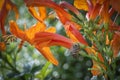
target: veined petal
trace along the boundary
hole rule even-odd
[[[47,60],[51,62],[55,65],[58,65],[58,62],[54,57],[51,52],[49,47],[44,47],[42,48],[38,46],[40,45],[35,45],[36,49],[41,52],[41,53]]]
[[[46,32],[40,32],[36,34],[34,40],[34,44],[41,44],[39,45],[45,44],[45,45],[42,46],[53,46],[58,45],[63,46],[67,48],[71,48],[71,47],[73,43],[71,40],[65,37],[58,34]],[[46,44],[46,43],[47,43],[48,44]]]
[[[21,40],[25,40],[25,32],[23,32],[23,31],[19,29],[18,24],[17,26],[16,22],[12,21],[9,22],[10,26],[10,32],[17,37],[23,39]]]

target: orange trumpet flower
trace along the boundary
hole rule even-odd
[[[54,9],[55,9],[56,12],[60,20],[64,25],[64,27],[68,36],[70,37],[73,42],[78,42],[83,44],[87,46],[88,46],[88,44],[82,35],[79,31],[78,28],[79,30],[78,24],[77,24],[73,22],[72,21],[72,16],[63,9],[62,7],[66,7],[64,5],[60,5],[60,6],[55,3],[54,2],[49,0],[46,0],[42,1],[44,0],[39,1],[35,0],[36,1],[32,2],[28,0],[28,2],[26,2],[27,6],[31,7],[35,6],[33,7],[44,6],[50,7]],[[70,41],[60,38],[56,37],[59,35],[51,33],[49,34],[45,32],[43,33],[44,32],[40,32],[36,34],[34,39],[34,43],[37,44],[41,45],[38,47],[45,46],[60,45],[64,46],[65,47],[70,48],[72,45],[71,41]],[[89,54],[93,53],[95,56],[97,55],[94,49],[90,48],[85,48],[85,49],[88,53]],[[103,59],[101,55],[102,54],[98,54],[99,59],[102,61],[103,61]],[[95,74],[93,75],[99,74],[95,72],[95,71],[91,72]],[[97,65],[95,64],[92,66],[94,67]],[[44,39],[43,36],[46,36]],[[52,37],[54,36],[54,38],[50,38]],[[93,62],[95,63],[94,60]],[[67,6],[69,6],[68,4]],[[45,43],[46,42],[48,43]]]
[[[72,46],[73,42],[69,39],[65,38],[65,37],[58,34],[53,33],[55,32],[55,28],[51,27],[47,29],[46,30],[46,25],[43,23],[39,22],[28,29],[24,31],[23,31],[19,29],[17,24],[13,21],[10,21],[10,30],[12,34],[21,39],[24,41],[26,41],[30,43],[32,45],[34,45],[37,50],[41,52],[41,53],[44,57],[55,65],[58,65],[58,62],[54,57],[51,52],[49,47],[51,46],[58,45],[65,46],[63,47],[70,48]]]
[[[52,1],[50,0],[24,0],[27,6],[30,7],[37,7],[44,6],[52,8],[56,10],[57,10],[63,14],[64,14],[67,19],[71,19],[71,15],[69,14],[64,10],[62,10],[64,9]]]
[[[107,22],[109,21],[109,17],[111,14],[110,12],[109,14],[110,1],[112,2],[113,0],[74,0],[74,4],[76,8],[81,9],[88,11],[87,15],[85,16],[89,19],[87,20],[91,19],[94,20],[97,16],[101,16],[103,18],[104,22],[108,23]]]
[[[79,42],[81,42],[81,43],[86,45],[87,43],[83,37],[81,33],[78,32],[80,31],[76,30],[79,29],[80,26],[75,23],[70,20],[72,20],[72,16],[67,12],[60,6],[53,2],[54,1],[48,0],[39,0],[41,1],[35,0],[31,0],[33,1],[28,0],[24,0],[27,6],[30,7],[37,7],[44,6],[49,7],[55,9],[56,12],[60,20],[64,25],[65,28],[68,35],[68,36],[72,37],[70,36],[76,36],[74,37],[78,38]],[[68,23],[69,25],[70,26],[67,25]],[[77,29],[76,28],[74,27],[77,27]]]
[[[24,31],[23,31],[19,29],[17,24],[13,21],[10,21],[10,30],[12,34],[21,39],[24,41],[26,41],[30,43],[32,45],[34,45],[33,40],[36,33],[42,31],[40,32],[45,31],[46,26],[45,25],[45,24],[38,22],[35,26],[34,24],[31,28]],[[42,53],[44,57],[51,62],[56,65],[58,64],[57,60],[55,59],[53,55],[52,55],[50,50],[49,47],[44,47],[42,48],[37,46],[39,45],[35,45],[35,46],[41,53],[41,55]],[[49,30],[48,31],[49,33]],[[54,30],[53,31],[54,33]]]

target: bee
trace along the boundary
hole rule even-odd
[[[7,44],[9,44],[11,42],[16,41],[17,38],[13,35],[4,35],[3,37],[2,35],[3,42]]]
[[[70,50],[71,55],[76,58],[79,54],[80,49],[81,51],[80,44],[78,43],[74,43],[76,44],[73,44],[72,48]]]

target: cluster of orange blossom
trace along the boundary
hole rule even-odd
[[[113,52],[113,56],[114,58],[117,57],[120,50],[120,26],[118,26],[115,24],[115,20],[113,21],[112,22],[111,18],[115,11],[119,13],[118,14],[120,13],[120,9],[119,4],[120,4],[120,0],[114,0],[116,1],[112,0],[74,0],[74,6],[79,9],[87,11],[86,17],[90,22],[90,20],[94,20],[99,16],[100,18],[100,22],[99,20],[98,25],[104,24],[105,26],[106,24],[107,30],[102,29],[101,32],[103,32],[103,33],[108,30],[111,32],[109,33],[113,33],[113,35],[112,40],[109,40],[108,37],[108,32],[106,35],[106,45],[110,45],[112,48]],[[96,75],[100,74],[100,71],[99,67],[101,65],[96,64],[97,63],[93,61],[93,68],[97,69],[91,73],[94,73],[92,74]],[[102,63],[103,61],[104,63],[104,60],[101,55],[99,57]],[[101,64],[102,65],[101,66],[105,67],[105,65]],[[98,31],[93,32],[96,34],[97,32]]]
[[[98,56],[97,57],[100,62],[101,63],[96,62],[95,58],[93,61],[93,67],[92,74],[94,75],[98,75],[102,73],[101,71],[101,67],[103,67],[104,71],[106,71],[106,65],[103,64],[105,59],[103,57],[102,53],[97,50],[96,48],[96,44],[93,42],[91,47],[89,44],[80,32],[80,31],[78,30],[83,29],[84,25],[81,25],[74,21],[73,20],[75,17],[68,12],[67,10],[69,10],[79,17],[79,16],[83,16],[82,15],[76,8],[87,11],[86,17],[88,22],[89,21],[94,20],[99,16],[100,18],[99,22],[96,24],[99,25],[104,24],[106,28],[101,29],[101,34],[103,31],[103,33],[107,30],[114,34],[113,35],[112,40],[109,40],[108,36],[106,36],[106,45],[110,44],[111,48],[112,46],[113,54],[114,59],[120,51],[120,27],[116,25],[114,21],[111,20],[111,17],[115,11],[120,12],[120,6],[119,8],[120,0],[115,0],[117,1],[111,0],[74,0],[74,7],[70,4],[64,1],[59,4],[56,4],[54,1],[50,0],[24,0],[25,3],[29,11],[32,15],[34,18],[38,20],[39,21],[28,29],[24,30],[24,31],[19,29],[19,27],[16,22],[12,20],[9,22],[10,26],[10,31],[13,35],[22,40],[21,43],[22,44],[26,41],[28,42],[36,48],[47,60],[51,62],[55,65],[58,65],[58,62],[52,54],[50,48],[50,46],[55,46],[59,45],[65,47],[69,49],[76,43],[79,43],[85,46],[84,49],[88,54],[89,55],[93,54],[94,56]],[[56,33],[56,31],[55,27],[53,27],[47,28],[45,23],[44,21],[47,17],[46,7],[52,8],[57,15],[59,19],[62,23],[67,34],[69,38],[66,38],[66,37]],[[16,14],[16,19],[18,19],[18,14],[19,16],[16,6],[9,0],[2,0],[1,4],[0,5],[0,28],[2,32],[2,35],[6,35],[6,33],[4,27],[5,20],[7,15],[9,11],[13,9]],[[91,33],[97,34],[97,31],[95,30]],[[38,9],[38,11],[34,8],[37,7]],[[4,47],[0,47],[0,51],[2,48]],[[21,48],[22,46],[20,45],[19,47]],[[2,43],[2,42],[0,43],[1,45]]]

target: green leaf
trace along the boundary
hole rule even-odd
[[[47,62],[43,67],[41,71],[34,77],[39,78],[42,80],[44,80],[44,79],[51,71],[51,69],[48,69],[48,68],[51,63],[49,62]]]

